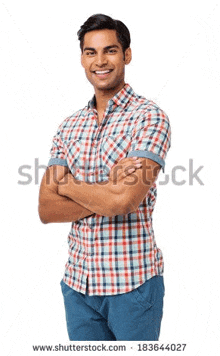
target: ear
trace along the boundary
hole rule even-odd
[[[84,58],[82,52],[81,54],[81,64],[83,67],[84,69]]]
[[[130,47],[126,49],[125,52],[125,63],[126,65],[130,63],[132,58],[132,52]]]
[[[80,56],[81,60],[81,64],[84,68],[83,61],[83,56],[81,52],[81,58]]]

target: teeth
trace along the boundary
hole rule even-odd
[[[110,70],[107,70],[103,71],[95,71],[96,74],[105,74],[110,72]]]

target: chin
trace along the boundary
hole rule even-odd
[[[101,86],[97,87],[98,89],[103,90],[110,90],[115,88],[116,87],[109,85],[105,85],[107,86]]]
[[[115,86],[110,84],[103,84],[105,83],[98,85],[94,85],[94,89],[95,88],[99,90],[107,90],[114,89]]]

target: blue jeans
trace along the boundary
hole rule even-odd
[[[154,276],[143,284],[130,292],[111,296],[93,296],[85,295],[74,290],[61,281],[61,285],[64,301],[68,334],[71,341],[98,341],[103,340],[107,341],[112,340],[135,341],[158,341],[163,311],[164,284],[162,276]]]

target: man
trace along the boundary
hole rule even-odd
[[[81,27],[78,33],[81,50],[81,62],[88,79],[93,86],[95,93],[93,98],[86,107],[64,120],[53,140],[50,160],[41,184],[39,202],[39,212],[42,222],[73,222],[68,236],[69,250],[69,258],[65,267],[65,272],[61,285],[64,298],[68,333],[70,340],[158,340],[162,315],[164,290],[163,277],[163,257],[156,244],[152,224],[152,217],[156,196],[156,180],[160,167],[164,168],[164,160],[170,145],[170,127],[168,117],[155,103],[135,94],[129,84],[125,84],[125,66],[131,62],[130,35],[126,26],[121,22],[101,14],[90,17]]]

